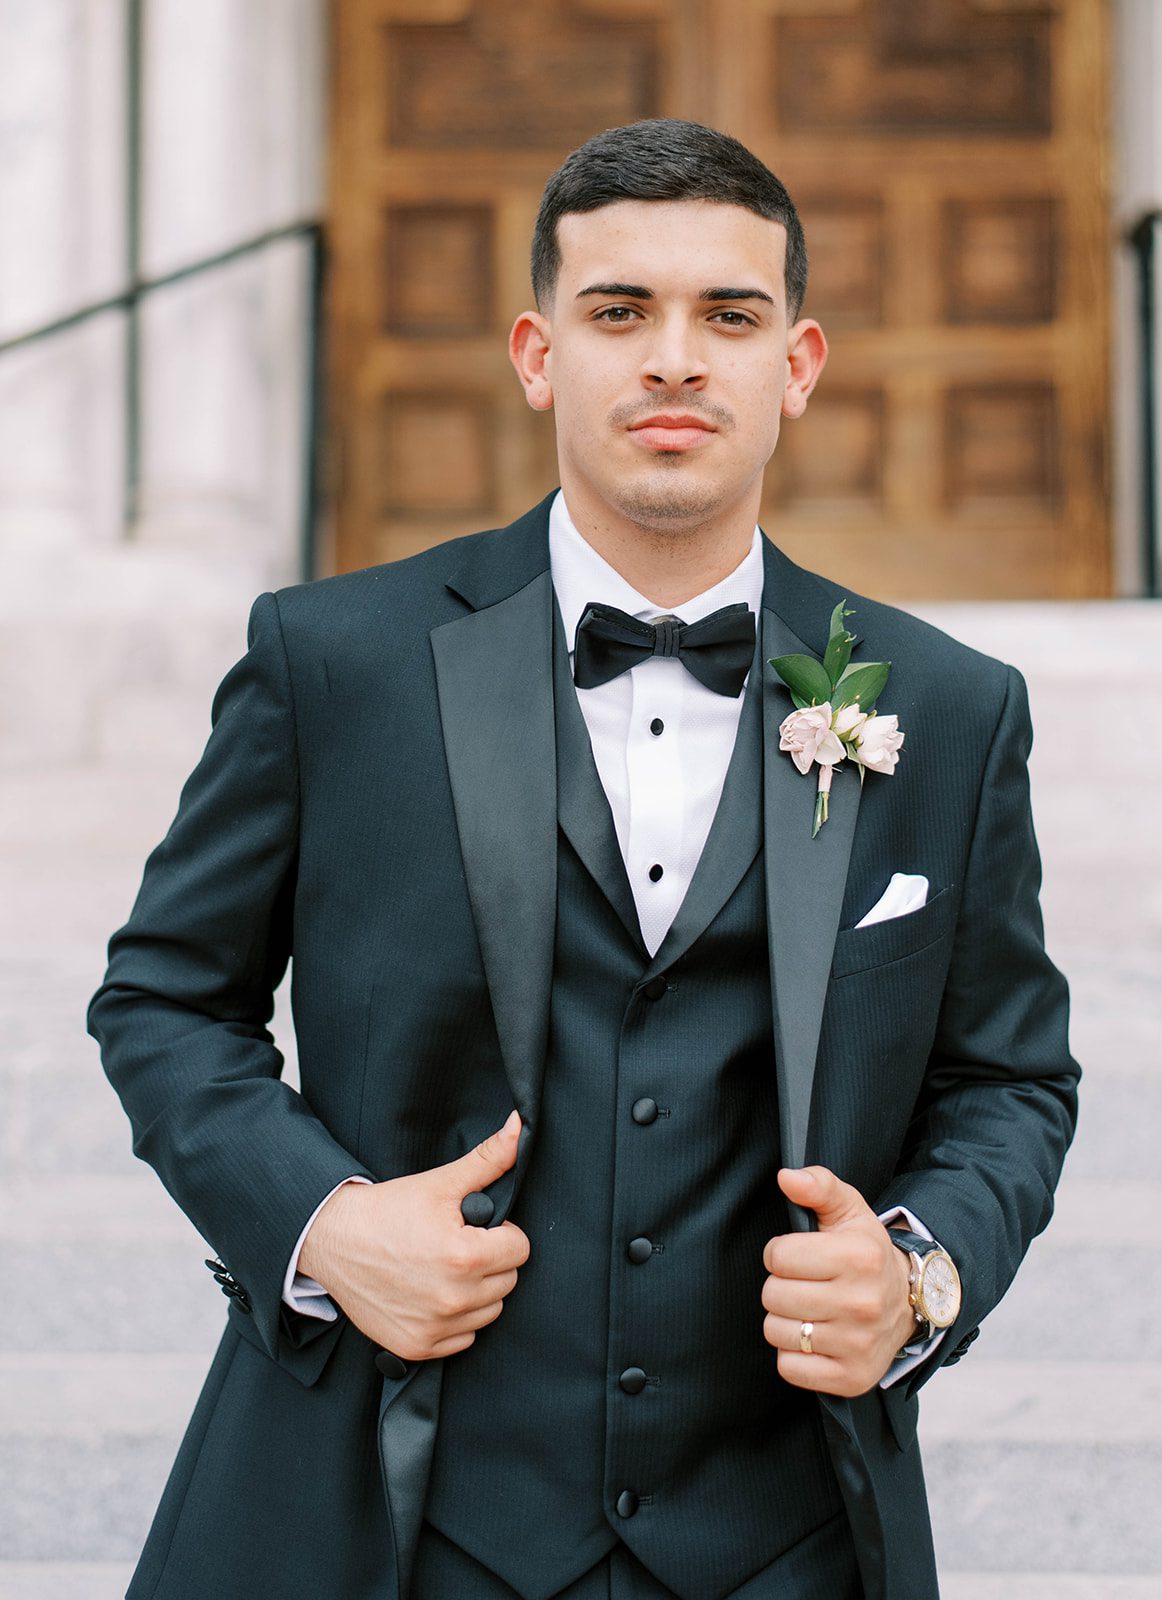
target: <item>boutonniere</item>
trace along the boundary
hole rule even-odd
[[[796,708],[780,725],[780,750],[789,753],[799,771],[806,776],[814,763],[820,768],[812,834],[813,839],[828,818],[828,803],[835,766],[849,758],[859,769],[861,785],[867,770],[892,776],[904,738],[896,715],[880,716],[874,706],[890,674],[891,662],[870,662],[852,666],[849,661],[857,639],[847,630],[844,619],[852,614],[841,600],[832,613],[828,642],[822,662],[813,656],[793,654],[772,659],[768,662],[790,690]]]

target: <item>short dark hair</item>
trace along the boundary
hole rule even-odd
[[[786,231],[785,285],[789,320],[797,319],[807,288],[807,254],[802,227],[795,207],[783,184],[754,154],[732,136],[694,122],[668,118],[644,120],[604,131],[574,150],[548,180],[541,199],[532,244],[532,284],[538,307],[552,299],[562,259],[556,227],[562,215],[591,211],[621,200],[658,201],[704,199],[741,206],[763,217],[781,223]]]

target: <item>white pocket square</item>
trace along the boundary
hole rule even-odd
[[[879,900],[855,926],[861,928],[912,913],[922,908],[926,903],[929,885],[926,876],[894,873],[884,893]]]

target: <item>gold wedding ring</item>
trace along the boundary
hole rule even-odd
[[[800,1323],[799,1344],[800,1351],[805,1354],[814,1354],[812,1339],[814,1328],[813,1322],[804,1321]]]

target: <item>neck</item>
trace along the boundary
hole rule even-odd
[[[672,610],[722,581],[741,564],[750,550],[756,523],[757,506],[735,509],[734,515],[691,524],[646,526],[619,515],[611,507],[589,507],[566,488],[565,496],[570,515],[583,538],[639,593],[656,605]]]

